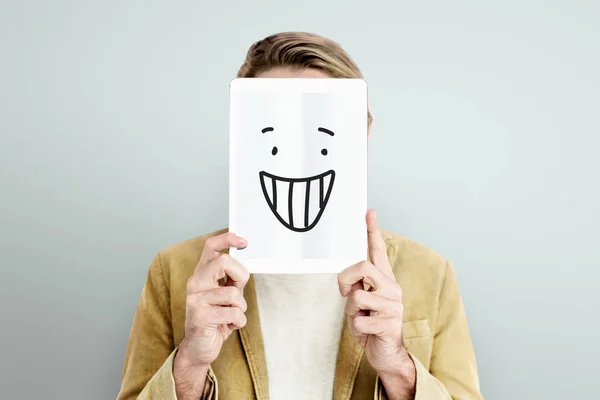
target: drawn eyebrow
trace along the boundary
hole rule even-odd
[[[274,128],[272,127],[266,127],[262,129],[261,132],[264,133],[274,131]]]
[[[318,130],[319,131],[327,134],[331,136],[334,136],[334,132],[331,131],[331,130],[321,127],[319,127]]]

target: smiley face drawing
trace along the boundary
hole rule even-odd
[[[285,227],[295,232],[307,232],[314,228],[322,217],[332,192],[336,175],[335,170],[331,169],[316,175],[307,177],[284,177],[275,175],[266,171],[259,171],[260,184],[266,202],[276,218]],[[318,131],[333,137],[335,132],[319,126]],[[272,156],[277,156],[279,150],[275,145],[271,151]],[[275,131],[273,127],[262,128],[262,133]],[[321,151],[322,156],[327,156],[328,150],[324,147]]]

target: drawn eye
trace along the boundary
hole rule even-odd
[[[273,154],[271,155],[276,155],[278,151],[277,147],[274,146],[271,152]]]
[[[329,154],[328,153],[327,149],[322,149],[321,152],[321,154],[325,156],[325,155]]]

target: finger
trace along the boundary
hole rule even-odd
[[[376,268],[370,268],[371,264],[367,261],[362,261],[345,269],[338,274],[338,284],[341,295],[345,297],[346,296],[353,291],[363,289],[364,287],[363,282],[373,287],[380,286],[375,283],[381,281],[383,277],[383,273]]]
[[[401,302],[380,296],[379,293],[362,290],[358,290],[349,295],[345,310],[347,315],[353,317],[367,314],[371,316],[377,315],[388,316],[402,316],[403,312],[403,306]]]
[[[380,295],[392,299],[400,299],[402,293],[400,288],[393,278],[384,275],[382,271],[367,261],[364,261],[347,268],[338,274],[338,280],[339,289],[342,296],[346,296],[353,291],[357,289],[356,283],[362,281],[372,287]]]
[[[221,254],[220,256],[197,270],[188,281],[188,293],[194,293],[212,289],[220,286],[219,281],[228,276],[228,286],[235,286],[243,295],[243,290],[250,276],[248,270],[240,263],[227,254]]]
[[[358,340],[359,344],[364,347],[366,341],[367,335],[360,332],[355,328],[354,319],[355,321],[356,317],[348,317],[347,324],[348,322],[348,327],[351,334],[354,338]]]
[[[228,324],[228,329],[233,330],[239,329],[243,327],[247,324],[247,318],[244,313],[243,313],[238,316],[238,317],[234,319],[232,323]]]
[[[369,210],[367,213],[367,224],[368,244],[370,261],[385,274],[391,277],[393,274],[387,254],[385,242],[383,238],[377,218],[374,210]]]
[[[208,309],[206,317],[207,324],[214,327],[224,325],[242,326],[245,324],[246,318],[245,314],[240,308],[236,307],[221,307],[217,306]]]
[[[364,290],[365,288],[364,283],[361,279],[361,281],[354,283],[350,289],[350,293],[351,293],[357,290]]]
[[[202,265],[204,265],[218,258],[221,254],[221,252],[230,248],[242,248],[247,246],[247,240],[231,232],[228,232],[207,238],[204,243],[204,246],[200,260],[196,268]]]
[[[226,287],[219,287],[203,293],[200,295],[201,297],[198,301],[204,305],[213,306],[226,306],[239,307],[244,313],[247,309],[247,303],[239,289],[233,286],[228,286]]]
[[[379,316],[360,316],[352,319],[352,330],[357,335],[374,335],[380,337],[389,337],[400,338],[402,330],[402,322],[401,318],[395,317],[390,317],[378,315]]]

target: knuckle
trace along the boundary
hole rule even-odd
[[[188,279],[186,285],[186,291],[189,295],[189,293],[193,293],[196,286],[195,281],[195,276],[193,275],[189,278]]]
[[[235,318],[240,320],[245,318],[245,314],[240,308],[236,307],[232,309],[234,310],[234,316]]]
[[[212,249],[216,247],[217,238],[216,236],[212,236],[208,238],[207,238],[204,243],[204,248],[207,249]]]
[[[186,310],[187,310],[191,312],[198,312],[202,307],[202,300],[204,296],[202,296],[198,294],[191,294],[186,297]]]
[[[223,266],[229,264],[231,259],[230,255],[226,253],[222,253],[217,257],[217,261],[218,265]]]
[[[370,267],[371,264],[367,261],[362,261],[359,265],[359,271],[361,274],[361,275],[365,276],[369,274],[371,268]]]
[[[244,267],[243,270],[244,271],[243,276],[243,283],[244,285],[248,282],[250,278],[250,274],[248,270]]]
[[[358,317],[353,319],[352,324],[355,330],[360,331],[364,330],[363,329],[364,323],[364,318]]]
[[[186,297],[186,310],[189,311],[195,309],[196,305],[196,297],[193,295],[188,294]]]
[[[243,315],[242,313],[242,317],[240,322],[240,326],[243,327],[247,324],[247,318],[244,313]]]
[[[363,306],[364,304],[366,292],[363,290],[357,290],[353,292],[352,292],[350,296],[351,299],[354,304],[359,307]]]
[[[241,297],[241,307],[243,312],[245,313],[247,311],[248,305],[244,297],[242,295]]]
[[[204,267],[204,262],[201,256],[200,259],[199,258],[197,265],[196,263],[195,269],[196,271]]]

